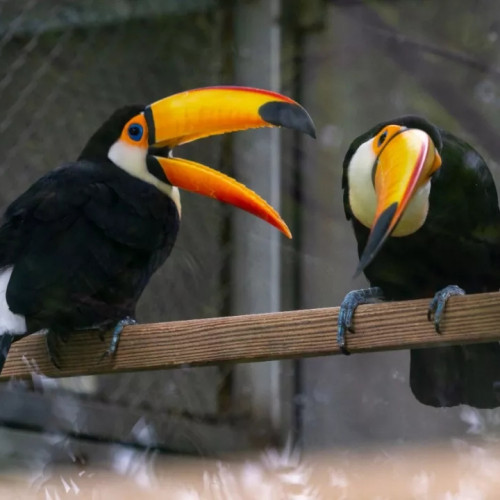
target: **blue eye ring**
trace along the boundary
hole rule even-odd
[[[141,140],[143,136],[144,131],[142,125],[141,125],[137,123],[132,123],[128,128],[127,132],[130,139],[137,142]]]

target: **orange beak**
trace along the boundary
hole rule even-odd
[[[395,229],[414,194],[429,180],[431,175],[441,166],[441,158],[428,134],[421,130],[392,126],[399,129],[390,138],[378,155],[374,173],[374,183],[377,200],[377,206],[374,220],[371,231],[356,272],[357,276],[371,262],[382,246],[385,241]]]
[[[253,128],[279,126],[294,129],[315,137],[314,125],[306,110],[293,100],[273,92],[243,87],[209,87],[176,94],[149,105],[144,112],[148,135],[148,143],[151,148],[166,148],[170,150],[175,146],[208,136]],[[157,162],[163,171],[169,183],[183,189],[205,195],[236,206],[261,218],[283,232],[288,237],[292,237],[289,229],[278,213],[254,192],[235,180],[202,164],[180,158],[149,156],[147,160]]]

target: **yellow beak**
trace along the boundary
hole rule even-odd
[[[404,213],[413,195],[429,180],[431,175],[441,166],[441,158],[428,134],[421,130],[401,127],[381,150],[377,158],[377,162],[374,168],[374,183],[377,200],[377,206],[374,220],[368,240],[360,260],[356,275],[360,273],[373,259],[380,249],[387,238],[391,235]]]
[[[208,136],[252,128],[281,126],[297,130],[315,137],[314,124],[306,111],[296,102],[280,94],[263,90],[243,87],[208,87],[176,94],[156,102],[147,107],[144,112],[147,129],[149,146],[153,148],[166,148],[170,150],[176,146]],[[278,228],[287,236],[292,237],[289,229],[276,211],[254,192],[235,180],[221,173],[201,164],[178,158],[154,156],[149,158],[155,160],[161,167],[169,183],[180,188],[202,194],[239,207],[259,217]]]

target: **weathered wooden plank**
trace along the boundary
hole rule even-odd
[[[46,352],[44,336],[40,334],[33,335],[14,344],[1,377],[29,376],[34,370],[53,377],[158,369],[225,362],[251,361],[334,354],[340,354],[335,339],[338,307],[285,312],[136,325],[125,328],[116,357],[112,360],[108,359],[100,360],[104,347],[97,334],[90,332],[78,332],[68,343],[60,345],[63,363],[61,371],[52,366]],[[403,302],[382,303],[360,306],[356,313],[354,325],[357,333],[349,335],[348,343],[351,352],[376,351],[495,340],[500,340],[500,296],[497,292],[450,298],[443,326],[444,335],[437,335],[425,316],[429,301],[425,299]]]

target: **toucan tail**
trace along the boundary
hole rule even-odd
[[[446,407],[465,404],[478,408],[494,408],[500,406],[500,345],[497,341],[492,343],[475,344],[411,350],[410,379],[411,390],[417,399],[424,404],[437,407]]]
[[[1,335],[0,336],[0,373],[1,373],[13,340],[15,336],[9,333],[5,333]]]

